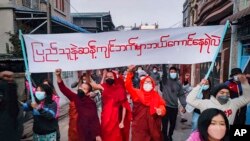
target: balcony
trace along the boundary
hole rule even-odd
[[[215,24],[219,24],[220,20],[224,18],[233,13],[233,2],[228,0],[208,0],[202,3],[201,2],[198,4],[197,19],[195,22],[195,24],[200,25]]]

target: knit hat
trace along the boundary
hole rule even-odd
[[[238,74],[242,74],[242,70],[239,68],[233,68],[231,71],[230,77],[231,77]]]
[[[229,87],[225,84],[221,83],[223,84],[219,84],[214,87],[211,91],[211,96],[212,94],[215,98],[217,94],[221,89],[228,89],[229,91],[230,93],[230,91]]]
[[[141,70],[138,74],[139,78],[143,76],[147,76],[147,73],[143,70]]]

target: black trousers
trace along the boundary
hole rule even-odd
[[[163,116],[162,120],[162,124],[163,128],[162,129],[164,140],[165,141],[166,141],[169,139],[167,138],[172,136],[176,125],[176,121],[178,112],[178,108],[176,108],[166,107],[166,111],[167,111],[165,116]],[[168,125],[169,127],[169,132],[168,129]]]

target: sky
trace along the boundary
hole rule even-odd
[[[158,23],[160,29],[161,28],[180,27],[182,24],[183,13],[182,15],[183,8],[183,4],[185,0],[71,0],[71,13],[98,12],[110,12],[113,22],[116,27],[121,25],[128,26],[134,26],[136,23],[136,26],[146,23],[150,25],[153,24]]]

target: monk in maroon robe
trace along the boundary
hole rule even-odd
[[[78,115],[77,120],[77,129],[79,138],[77,138],[81,141],[101,141],[100,124],[97,113],[97,109],[96,104],[89,96],[90,93],[92,89],[91,85],[88,83],[83,83],[79,88],[77,94],[73,92],[65,86],[62,80],[61,75],[61,69],[57,69],[56,72],[58,85],[60,90],[69,100],[74,102],[77,110]]]
[[[155,84],[152,78],[148,76],[147,76],[140,81],[140,89],[134,88],[132,83],[133,73],[132,71],[135,66],[129,66],[127,75],[125,83],[126,88],[129,94],[130,94],[133,101],[133,106],[132,135],[132,141],[162,141],[163,139],[162,133],[161,130],[161,119],[165,114],[166,113],[165,104],[164,100],[160,97],[157,91],[155,91]]]

